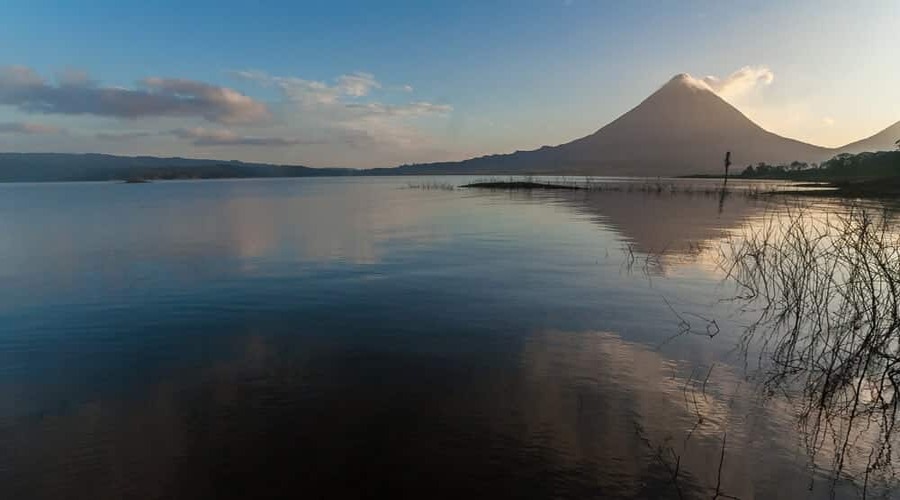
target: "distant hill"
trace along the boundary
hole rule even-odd
[[[874,135],[838,148],[836,152],[856,154],[866,152],[890,151],[897,149],[896,141],[900,139],[900,120],[884,130]]]
[[[463,161],[400,166],[396,171],[412,174],[438,173],[505,174],[557,174],[671,176],[691,174],[721,174],[725,151],[731,151],[733,164],[739,167],[762,162],[776,164],[795,161],[818,162],[828,159],[848,148],[826,148],[779,136],[763,129],[717,95],[704,83],[686,74],[676,76],[632,110],[590,135],[558,146],[545,146],[536,150],[486,156]],[[890,129],[854,145],[862,147],[879,147],[892,136],[891,145],[900,135]]]
[[[304,167],[228,161],[144,156],[132,157],[96,154],[30,153],[0,153],[0,182],[88,181],[186,179],[217,178],[288,177],[347,175],[355,171],[349,169]]]

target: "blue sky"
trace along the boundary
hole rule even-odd
[[[239,2],[30,2],[9,0],[4,4],[0,51],[0,150],[97,152],[188,156],[358,167],[452,159],[560,143],[591,133],[640,102],[677,72],[721,80],[720,95],[773,132],[833,147],[866,136],[900,120],[898,49],[900,42],[900,1],[875,0],[856,5],[838,1],[754,2],[673,1],[607,2],[583,0],[430,3],[422,2],[268,2],[264,5]]]

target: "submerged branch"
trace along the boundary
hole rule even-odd
[[[735,297],[745,311],[753,311],[754,317],[740,341],[746,355],[753,349],[759,349],[758,360],[765,388],[771,393],[789,393],[797,396],[799,420],[810,456],[814,460],[824,449],[830,449],[834,481],[847,474],[846,467],[854,457],[869,455],[864,471],[866,487],[873,472],[893,473],[892,446],[900,397],[900,264],[900,234],[890,229],[887,216],[862,207],[852,207],[847,214],[818,216],[804,211],[791,212],[786,221],[774,221],[732,240],[722,252],[720,264],[736,288]]]

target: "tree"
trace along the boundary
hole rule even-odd
[[[808,164],[804,162],[796,161],[795,159],[789,166],[791,171],[799,171],[804,170],[808,168]]]
[[[833,162],[837,166],[847,167],[851,166],[855,158],[854,154],[846,153],[841,153],[832,158],[829,162]]]

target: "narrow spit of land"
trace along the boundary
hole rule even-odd
[[[478,182],[462,185],[461,188],[478,188],[493,189],[516,190],[539,189],[562,190],[582,190],[587,188],[573,184],[569,185],[563,184],[545,183],[526,181],[490,181],[488,182]]]
[[[564,190],[573,191],[642,193],[655,194],[686,194],[727,195],[733,192],[725,185],[683,185],[676,183],[659,181],[631,182],[599,182],[591,181],[579,182],[575,181],[539,182],[527,180],[511,180],[496,180],[480,181],[459,186],[459,188],[469,188],[514,191],[545,190]],[[733,191],[753,196],[764,194],[758,187],[751,186],[746,188]]]

